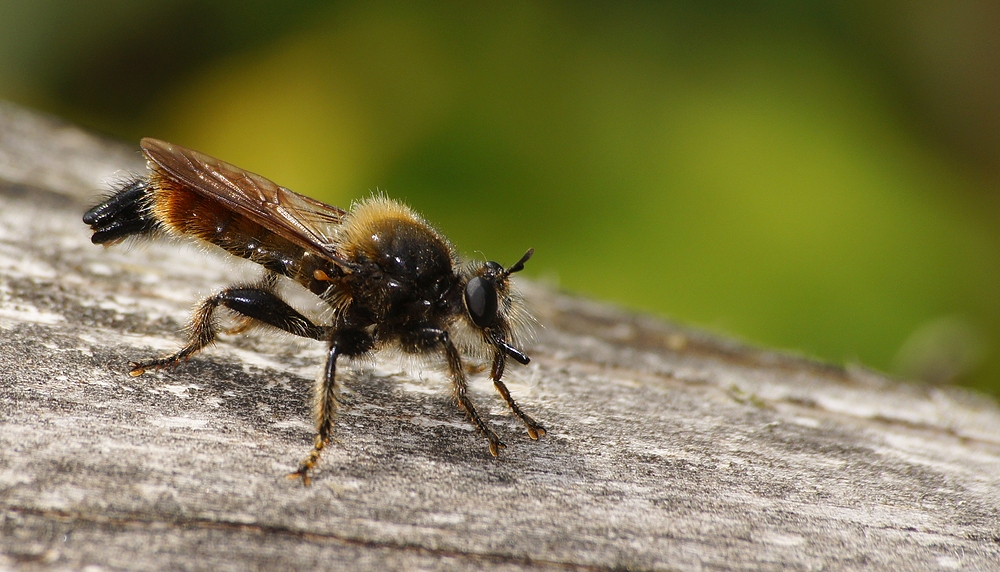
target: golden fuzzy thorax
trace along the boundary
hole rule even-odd
[[[454,249],[450,243],[425,220],[408,206],[402,203],[381,195],[377,195],[355,203],[339,228],[336,239],[338,251],[348,259],[356,259],[358,254],[363,254],[370,259],[376,257],[379,253],[377,242],[381,234],[392,228],[408,227],[427,236],[441,246],[450,256],[453,268],[457,266],[457,259]]]

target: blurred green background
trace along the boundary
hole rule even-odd
[[[699,1],[645,2],[529,1],[512,3],[198,0],[0,0],[0,97],[52,112],[130,142],[148,134],[204,151],[340,206],[380,188],[414,205],[468,253],[511,264],[530,245],[537,249],[526,273],[564,288],[764,344],[940,383],[960,383],[1000,394],[1000,4],[990,1]]]

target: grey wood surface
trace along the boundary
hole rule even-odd
[[[541,324],[529,366],[509,366],[509,386],[523,408],[549,427],[549,435],[532,443],[482,373],[473,376],[472,396],[509,447],[496,460],[451,402],[447,379],[435,364],[415,365],[388,358],[353,365],[344,375],[347,406],[339,416],[336,434],[308,488],[283,478],[309,449],[311,437],[309,391],[324,354],[320,344],[264,332],[230,336],[178,369],[132,378],[124,373],[126,361],[174,350],[193,302],[247,273],[248,268],[190,246],[170,243],[108,249],[92,246],[80,214],[120,168],[141,169],[137,149],[95,138],[72,126],[4,104],[0,106],[0,569],[113,569],[605,570],[1000,570],[1000,413],[992,401],[960,390],[907,384],[858,367],[843,368],[745,345],[520,281]],[[514,258],[526,245],[513,245],[498,257]]]

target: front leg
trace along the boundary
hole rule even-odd
[[[469,397],[467,380],[460,356],[446,331],[436,328],[424,328],[420,332],[425,347],[439,347],[443,351],[454,386],[455,398],[459,408],[464,410],[474,425],[488,440],[490,453],[495,457],[499,455],[499,450],[505,448],[505,444],[501,442],[497,434],[483,421]]]
[[[511,395],[508,389],[502,380],[503,373],[505,368],[505,360],[506,354],[499,349],[495,354],[490,376],[494,383],[495,387],[507,403],[510,408],[522,421],[526,426],[529,437],[533,440],[537,440],[546,434],[546,429],[539,423],[530,416],[522,411]]]

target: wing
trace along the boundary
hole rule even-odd
[[[147,159],[162,173],[202,196],[220,203],[301,247],[314,252],[345,268],[352,266],[337,255],[332,240],[335,230],[341,223],[346,211],[299,194],[258,175],[199,152],[152,138],[145,138],[139,143]]]

